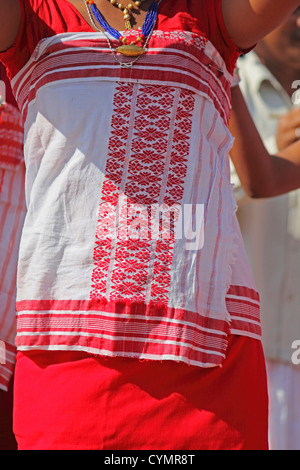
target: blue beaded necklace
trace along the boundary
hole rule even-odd
[[[109,25],[100,12],[93,0],[84,0],[93,26],[99,31],[101,31],[95,23],[90,11],[91,11],[97,21],[106,33],[108,33],[113,37],[123,43],[123,45],[116,48],[116,51],[126,56],[137,58],[131,63],[123,63],[116,59],[121,66],[128,67],[136,61],[138,57],[146,52],[145,48],[152,33],[156,23],[158,11],[158,7],[161,0],[154,0],[146,14],[145,20],[140,33],[136,37],[133,41],[131,38],[129,44],[126,36],[122,36],[119,31]],[[142,42],[146,39],[144,47],[140,47]],[[108,36],[107,37],[111,49],[112,49],[110,43]]]

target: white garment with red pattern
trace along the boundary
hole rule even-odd
[[[170,359],[206,367],[220,365],[226,356],[227,339],[230,332],[260,338],[259,299],[248,266],[235,213],[236,207],[232,194],[228,156],[233,140],[227,129],[230,111],[230,88],[233,79],[218,52],[208,40],[194,33],[155,31],[149,43],[149,51],[131,68],[121,68],[114,58],[102,33],[73,33],[59,34],[40,42],[30,60],[14,78],[12,85],[25,122],[26,195],[28,210],[21,244],[18,280],[18,324],[17,347],[22,350],[37,348],[79,350],[110,356],[137,357],[143,359]],[[157,232],[150,230],[154,208],[162,210],[164,222]],[[192,246],[189,236],[194,230],[198,236],[201,228],[202,243]],[[200,227],[198,216],[203,208],[204,225]]]

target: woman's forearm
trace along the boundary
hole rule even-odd
[[[290,191],[296,189],[300,188],[300,141],[297,142],[278,153],[274,156],[272,156],[273,164],[273,196],[279,195]]]
[[[251,197],[256,198],[263,198],[277,196],[299,188],[300,186],[300,140],[275,155],[270,155],[266,149],[253,122],[239,87],[235,87],[232,91],[232,103],[233,107],[229,129],[235,138],[235,142],[231,153],[231,157],[242,185],[247,194]]]
[[[19,27],[20,21],[20,8],[18,0],[0,0],[0,51],[4,51],[8,49],[13,43],[17,35]]]

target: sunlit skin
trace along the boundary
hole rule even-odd
[[[95,3],[108,23],[119,31],[124,30],[124,23],[123,16],[122,12],[112,5],[110,3],[108,0],[95,0]],[[153,0],[145,0],[141,2],[140,7],[134,7],[132,11],[132,28],[137,29],[138,27],[142,27],[146,14]],[[84,4],[83,0],[68,0],[80,13],[89,25],[94,29],[89,17],[86,7]],[[123,0],[122,4],[126,5],[130,3],[134,4],[134,0]]]
[[[238,0],[222,0],[222,7],[225,24],[231,37],[240,48],[244,49],[251,46],[275,28],[291,14],[300,4],[299,0]],[[0,0],[0,50],[5,50],[11,46],[16,36],[20,22],[20,9],[18,0]],[[122,19],[118,13],[114,8],[108,12],[109,3],[105,0],[95,0],[96,5],[101,9],[111,25],[117,29],[122,29]],[[147,5],[149,8],[149,0],[146,0],[140,16],[136,16],[136,28],[142,25]],[[71,2],[84,15],[83,11],[84,3],[80,4],[80,0],[72,0]],[[124,0],[125,5],[130,2]]]
[[[299,89],[300,71],[300,7],[298,7],[289,18],[271,33],[259,42],[255,50],[261,60],[277,79],[290,97],[292,98],[295,91],[294,83],[299,84],[295,86]],[[278,119],[278,125],[276,139],[279,150],[283,149],[297,140],[295,130],[300,127],[300,109],[295,108]]]
[[[290,96],[294,91],[291,86],[292,83],[300,78],[300,6],[288,19],[272,32],[259,42],[255,50],[261,60],[270,70],[276,77]]]

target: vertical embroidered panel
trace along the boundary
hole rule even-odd
[[[190,147],[190,137],[192,129],[192,116],[194,108],[195,100],[193,96],[189,91],[183,90],[178,90],[179,95],[177,101],[175,120],[171,123],[172,129],[172,140],[169,152],[169,159],[168,176],[166,181],[162,207],[163,213],[162,225],[160,228],[160,235],[157,240],[155,260],[153,270],[153,276],[151,286],[151,301],[167,304],[168,300],[168,294],[171,278],[170,268],[172,263],[175,238],[174,228],[178,217],[179,205],[182,199],[184,190],[184,183],[186,175],[188,158]],[[167,218],[166,227],[162,226]]]
[[[118,84],[114,100],[114,112],[111,124],[111,135],[109,141],[109,152],[99,211],[94,256],[95,264],[92,277],[91,299],[103,299],[117,301],[126,301],[167,305],[170,282],[170,273],[175,239],[174,228],[177,207],[182,200],[185,180],[194,105],[193,95],[188,91],[173,87],[158,87],[150,85]],[[164,225],[163,220],[169,217],[168,224]]]
[[[106,167],[106,175],[103,183],[102,192],[102,196],[98,214],[98,222],[96,232],[96,242],[94,250],[94,259],[95,263],[92,278],[92,290],[90,294],[90,299],[107,300],[107,294],[108,275],[111,264],[111,257],[113,246],[115,240],[114,233],[116,233],[116,219],[119,202],[120,188],[125,160],[127,139],[129,130],[130,106],[133,93],[134,84],[119,84],[116,91],[113,104],[114,108],[111,123],[111,135],[109,141],[109,152]]]

